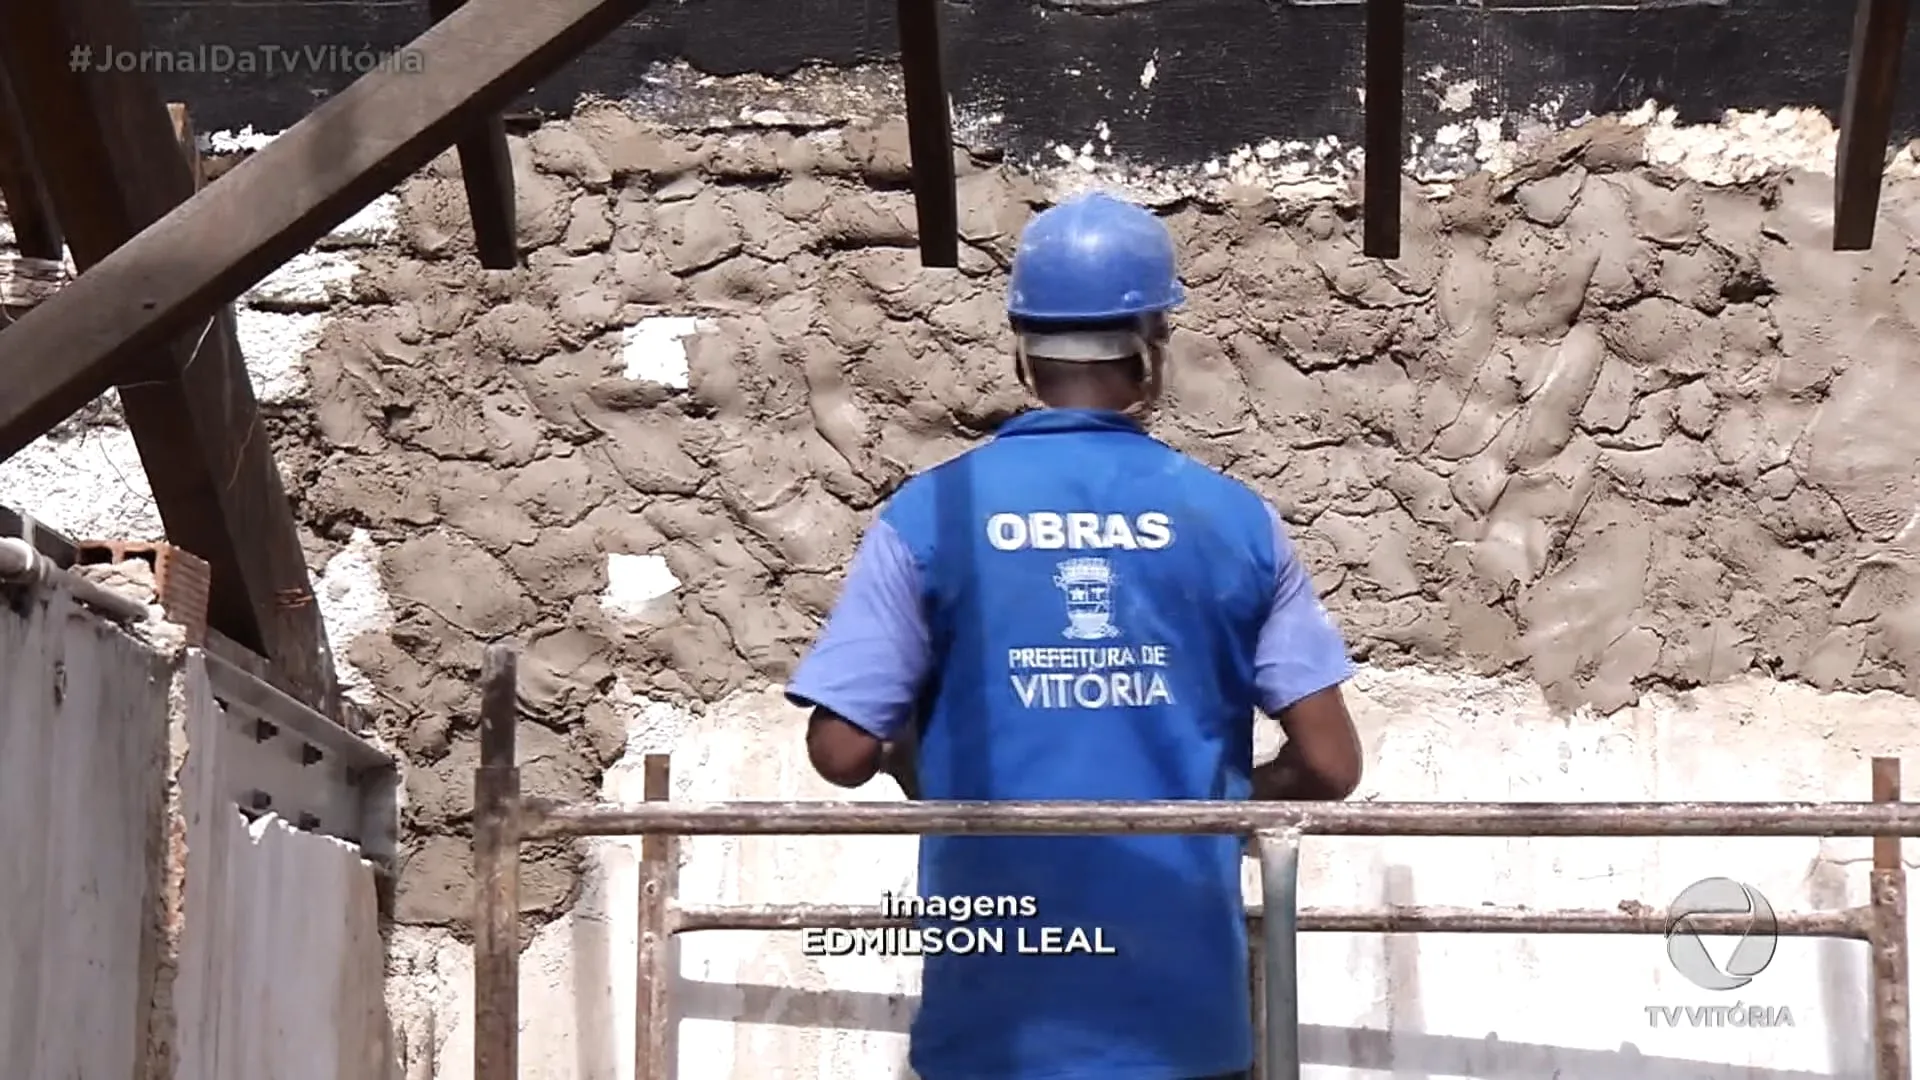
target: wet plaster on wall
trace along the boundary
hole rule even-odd
[[[781,682],[827,609],[861,526],[899,479],[963,449],[1024,403],[1004,356],[999,295],[1014,236],[1035,207],[1106,173],[1010,165],[988,144],[958,154],[964,247],[959,271],[923,271],[915,253],[904,126],[857,80],[822,98],[721,87],[661,125],[603,103],[512,143],[526,268],[498,274],[477,269],[454,156],[446,154],[398,192],[388,226],[341,238],[356,273],[327,249],[249,301],[270,314],[324,318],[271,418],[344,661],[407,763],[409,847],[397,905],[403,923],[451,927],[466,913],[474,679],[484,641],[523,640],[522,761],[528,793],[571,799],[606,791],[642,748],[669,748],[706,708]],[[1899,406],[1920,389],[1908,354],[1917,312],[1902,283],[1920,232],[1920,186],[1902,171],[1890,181],[1878,251],[1862,256],[1829,252],[1831,179],[1810,171],[1832,134],[1804,114],[1742,117],[1702,130],[1649,110],[1503,145],[1495,169],[1406,187],[1407,256],[1387,266],[1360,258],[1349,180],[1335,173],[1328,193],[1195,167],[1171,173],[1155,197],[1181,241],[1194,301],[1180,317],[1172,395],[1155,432],[1258,486],[1283,506],[1332,609],[1369,665],[1447,667],[1538,682],[1554,709],[1614,710],[1642,694],[1759,675],[1836,689],[1912,691],[1920,668],[1920,443]],[[531,931],[579,896],[577,852],[531,851],[522,895]],[[408,936],[394,959],[398,985],[466,963],[443,932]],[[13,486],[36,513],[62,491]]]
[[[1194,302],[1181,317],[1173,392],[1158,433],[1263,488],[1285,507],[1326,594],[1362,659],[1524,674],[1561,707],[1619,708],[1650,686],[1689,687],[1753,672],[1835,688],[1911,690],[1920,662],[1915,580],[1920,443],[1891,411],[1910,392],[1912,309],[1899,287],[1919,223],[1912,180],[1891,181],[1880,249],[1864,257],[1828,252],[1830,179],[1794,170],[1726,188],[1690,179],[1682,132],[1654,116],[1591,123],[1517,150],[1510,170],[1470,176],[1439,197],[1409,185],[1407,257],[1386,267],[1359,258],[1352,210],[1343,200],[1289,201],[1244,184],[1167,207],[1188,259]],[[903,126],[896,120],[822,127],[731,116],[699,129],[659,129],[607,105],[514,142],[527,269],[489,276],[474,268],[450,155],[402,190],[399,240],[365,257],[352,308],[308,359],[316,411],[302,512],[329,544],[363,530],[379,546],[394,624],[349,646],[415,766],[415,856],[400,895],[403,920],[446,924],[463,911],[472,677],[483,640],[526,640],[529,790],[566,799],[589,796],[624,749],[634,710],[608,701],[706,703],[783,678],[832,600],[839,572],[871,510],[902,476],[958,451],[1022,405],[1000,341],[1000,276],[1018,226],[1059,187],[1049,178],[966,156],[961,181],[965,251],[960,272],[922,271],[914,252]],[[529,912],[558,911],[573,889],[567,857],[553,852],[529,871]],[[688,375],[631,364],[633,341],[672,339],[686,349]],[[659,582],[626,602],[629,576]]]
[[[134,442],[121,417],[116,394],[109,393],[10,459],[0,462],[0,503],[27,508],[46,524],[78,538],[159,539],[165,534]],[[388,196],[370,204],[310,251],[290,262],[247,293],[236,307],[237,332],[258,399],[271,418],[294,417],[307,409],[304,357],[323,337],[334,307],[343,301],[356,268],[357,251],[382,242],[393,231],[395,201]],[[0,263],[12,256],[10,229],[0,244]],[[226,137],[224,133],[202,138],[208,146]],[[65,272],[73,272],[69,254]]]
[[[960,450],[1023,405],[1001,341],[1000,274],[1030,211],[1083,180],[997,163],[990,145],[959,154],[964,264],[958,272],[922,271],[914,251],[904,123],[879,111],[886,82],[799,80],[765,97],[766,80],[674,92],[670,128],[604,103],[513,142],[525,269],[485,274],[475,265],[455,158],[445,154],[375,214],[254,291],[249,305],[280,317],[320,316],[319,340],[287,370],[274,430],[353,677],[410,760],[413,845],[398,912],[407,922],[450,923],[463,912],[473,676],[481,643],[510,636],[527,641],[528,785],[540,795],[591,795],[652,703],[708,703],[782,678],[833,599],[840,570],[870,512],[903,476]],[[1652,109],[1511,144],[1500,168],[1406,194],[1407,257],[1386,266],[1359,258],[1349,192],[1324,199],[1189,168],[1161,201],[1185,252],[1194,301],[1179,319],[1178,368],[1159,434],[1260,486],[1285,507],[1332,606],[1364,660],[1527,675],[1560,707],[1618,708],[1650,686],[1688,687],[1754,671],[1831,688],[1911,689],[1920,663],[1918,442],[1892,410],[1912,391],[1913,308],[1899,287],[1920,222],[1911,178],[1891,179],[1879,249],[1865,257],[1828,252],[1830,180],[1796,167],[1820,160],[1832,131],[1799,113],[1684,129]],[[559,910],[574,890],[572,855],[555,849],[530,869],[529,914]]]

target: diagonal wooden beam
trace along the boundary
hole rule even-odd
[[[63,418],[104,390],[122,364],[174,333],[197,324],[423,165],[484,114],[495,112],[643,8],[646,0],[472,0],[411,44],[422,71],[376,70],[329,99],[307,118],[127,243],[0,335],[0,458]]]
[[[1865,251],[1872,246],[1899,82],[1901,62],[1909,17],[1909,0],[1858,0],[1836,157],[1834,251]]]
[[[1405,144],[1404,133],[1404,93],[1406,0],[1367,0],[1365,41],[1364,162],[1363,189],[1363,253],[1370,258],[1399,258],[1401,245],[1400,187]]]
[[[459,138],[457,148],[479,259],[484,268],[499,270],[513,269],[518,263],[514,180],[503,119],[495,112],[484,117],[473,130]],[[456,11],[466,0],[428,0],[430,18],[437,23]]]
[[[84,391],[91,398],[106,377],[118,383],[120,400],[170,542],[207,560],[212,575],[207,620],[212,628],[269,659],[308,705],[337,718],[338,688],[298,531],[249,379],[230,307],[218,302],[202,309],[182,335],[157,335],[110,367],[103,365]],[[112,49],[138,56],[143,45],[131,0],[65,0],[58,4],[0,4],[0,63],[11,77],[24,133],[66,233],[81,279],[133,236],[195,193],[195,179],[166,106],[144,72],[90,71],[84,58]],[[0,444],[8,454],[36,432],[15,425]],[[41,410],[36,423],[60,417],[42,401],[22,401]]]
[[[5,71],[0,70],[0,196],[6,202],[6,216],[13,229],[19,255],[58,262],[64,258],[64,240],[43,183],[23,135],[19,116]]]
[[[958,217],[950,107],[943,74],[938,0],[898,0],[898,16],[914,197],[921,255],[923,266],[953,268],[958,266]]]

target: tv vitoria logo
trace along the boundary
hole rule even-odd
[[[1754,887],[1726,878],[1708,878],[1688,886],[1669,905],[1666,935],[1668,957],[1675,970],[1694,984],[1706,990],[1725,991],[1745,987],[1772,962],[1777,946],[1777,918],[1768,900]],[[1733,952],[1723,961],[1716,960],[1706,947],[1700,925],[1700,916],[1717,916],[1716,922],[1746,920]]]

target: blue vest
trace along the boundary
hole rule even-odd
[[[937,662],[921,710],[919,771],[924,797],[939,800],[1099,800],[1242,799],[1249,795],[1256,641],[1275,594],[1277,554],[1266,504],[1253,491],[1156,441],[1118,413],[1044,409],[1007,422],[992,441],[909,481],[883,513],[918,563]],[[913,1026],[911,1063],[923,1080],[1182,1080],[1248,1069],[1252,1056],[1247,938],[1239,880],[1241,841],[1234,837],[926,837],[920,847],[920,896],[1003,898],[960,956],[948,950],[924,958],[922,1006]],[[1031,918],[1011,909],[1030,897]]]

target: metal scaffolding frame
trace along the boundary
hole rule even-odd
[[[909,924],[873,908],[810,904],[682,905],[676,897],[680,838],[687,835],[1070,834],[1238,834],[1257,839],[1264,902],[1248,916],[1259,928],[1250,959],[1261,1080],[1298,1080],[1300,1073],[1295,941],[1299,932],[1666,935],[1672,928],[1665,911],[1639,903],[1613,912],[1412,906],[1354,910],[1297,909],[1298,850],[1303,835],[1538,837],[1806,836],[1874,838],[1869,903],[1861,908],[1777,915],[1777,935],[1861,940],[1869,943],[1875,1080],[1909,1080],[1911,1064],[1906,876],[1900,857],[1901,837],[1920,835],[1920,803],[1901,803],[1899,759],[1873,759],[1871,803],[1392,803],[1319,805],[1282,803],[671,803],[668,755],[648,755],[644,762],[644,803],[627,806],[568,804],[522,797],[516,755],[516,652],[497,643],[485,653],[474,825],[475,1080],[518,1080],[520,846],[527,840],[615,835],[643,837],[638,901],[634,1080],[672,1080],[675,1051],[670,987],[676,974],[672,938],[688,931],[729,929],[861,928]],[[1688,922],[1696,933],[1744,934],[1751,929],[1747,916],[1694,916]]]

